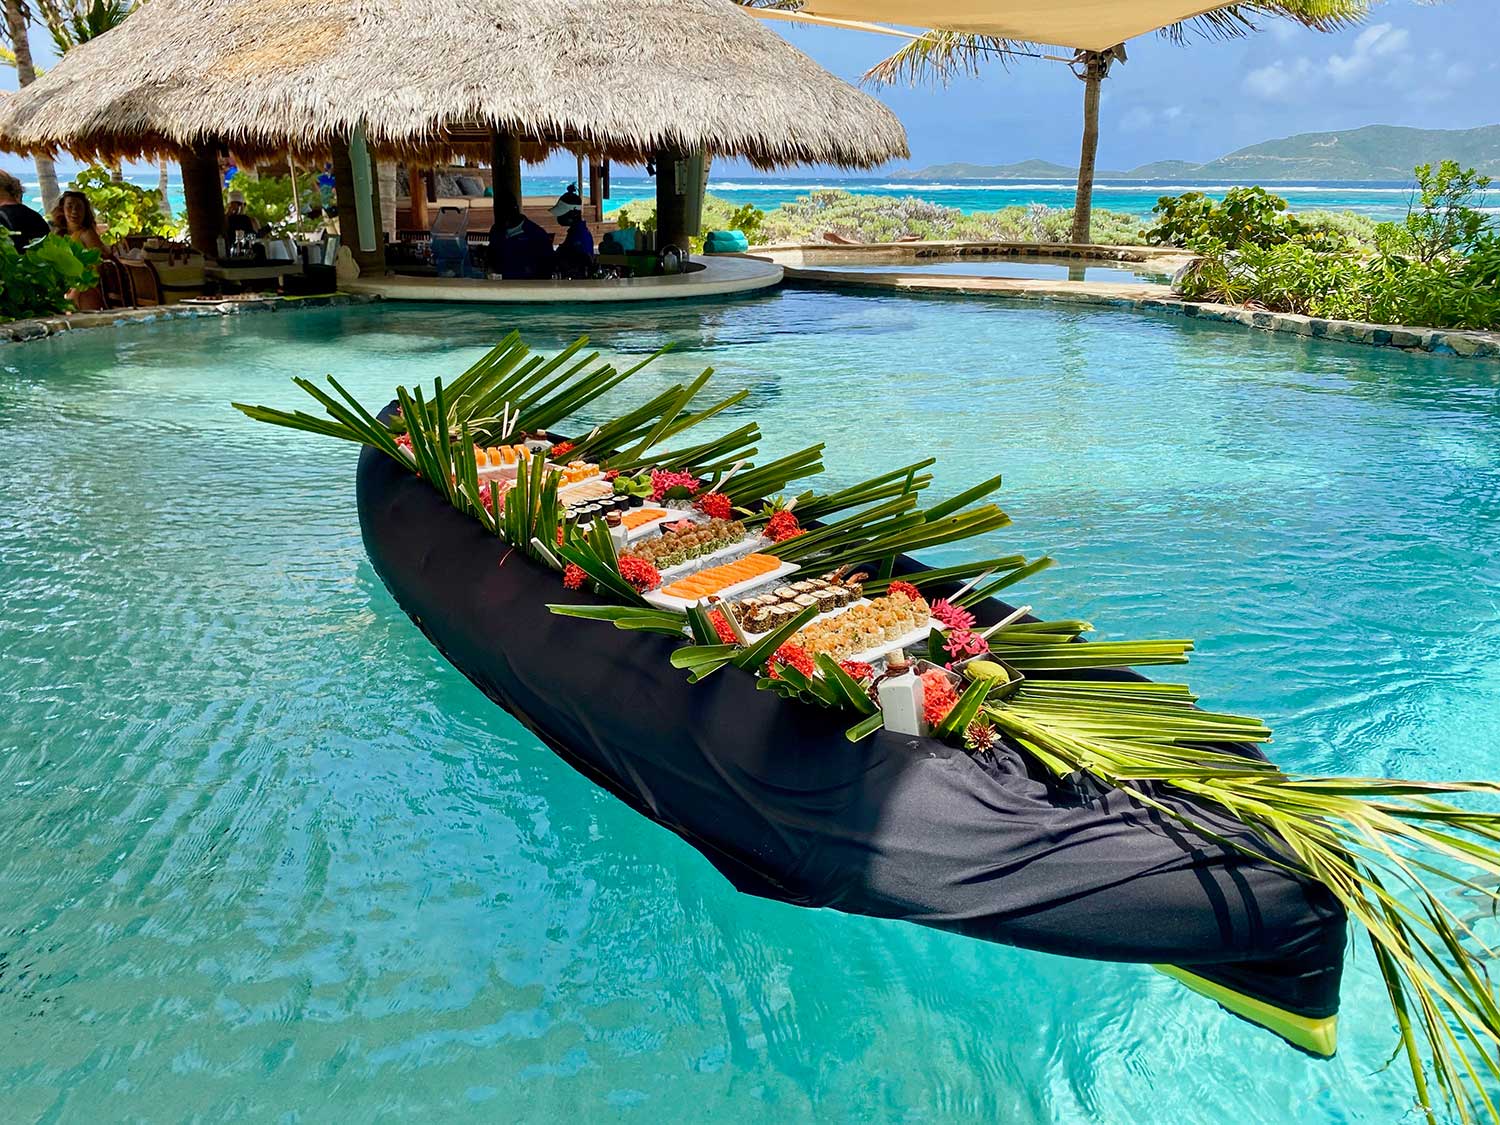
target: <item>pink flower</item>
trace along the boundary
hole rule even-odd
[[[976,621],[975,616],[963,608],[953,605],[944,599],[938,599],[931,604],[930,611],[933,618],[953,629],[968,630],[972,628]]]
[[[672,489],[681,488],[691,497],[701,488],[701,482],[690,473],[670,470],[653,470],[651,474],[652,490],[652,502],[658,502]]]
[[[989,651],[989,645],[986,639],[977,633],[966,629],[954,629],[948,636],[944,648],[956,661],[967,657],[981,655]]]

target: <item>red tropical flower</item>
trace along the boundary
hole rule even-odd
[[[766,675],[773,680],[779,678],[779,669],[783,666],[790,666],[807,676],[813,675],[815,668],[814,660],[804,647],[793,642],[786,642],[773,653],[766,666]]]
[[[781,542],[801,534],[802,530],[794,513],[787,510],[780,510],[773,514],[765,527],[765,536],[775,542]]]
[[[874,670],[870,664],[858,661],[844,660],[839,663],[840,668],[847,674],[857,681],[865,681],[873,678]]]
[[[620,575],[638,591],[643,593],[660,585],[662,578],[657,568],[639,557],[627,554],[619,556],[618,563]]]
[[[563,572],[563,583],[566,588],[572,590],[578,590],[582,588],[587,577],[586,573],[583,568],[573,563],[568,563]]]
[[[575,447],[573,442],[568,441],[564,441],[553,446],[551,450],[551,457],[554,459],[560,458],[572,452]]]
[[[901,580],[894,580],[888,583],[887,594],[894,595],[899,594],[913,601],[919,600],[922,596],[918,588],[911,583]]]
[[[716,492],[708,492],[698,497],[694,502],[694,507],[711,518],[729,520],[732,515],[732,504],[726,495]]]
[[[729,621],[723,612],[718,610],[714,610],[709,613],[709,618],[721,643],[729,645],[739,645],[739,639]]]
[[[924,717],[929,725],[936,726],[946,717],[958,700],[957,692],[946,673],[936,668],[923,673],[921,677],[924,688]]]

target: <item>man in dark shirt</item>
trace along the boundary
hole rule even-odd
[[[15,175],[0,169],[0,226],[9,230],[17,250],[23,250],[34,241],[50,233],[50,228],[43,216],[22,202],[22,185]]]
[[[545,279],[552,277],[553,261],[552,237],[538,225],[527,218],[519,209],[512,207],[509,214],[502,217],[491,229],[488,259],[489,271],[507,280]]]

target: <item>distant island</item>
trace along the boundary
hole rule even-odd
[[[1152,162],[1127,171],[1097,170],[1096,179],[1188,180],[1231,180],[1239,182],[1315,181],[1408,181],[1414,166],[1450,158],[1488,174],[1500,176],[1500,128],[1500,124],[1464,130],[1432,130],[1375,125],[1349,130],[1302,134],[1249,146],[1203,164],[1174,160]],[[947,163],[893,173],[890,178],[905,181],[937,181],[983,179],[1075,179],[1076,168],[1041,160],[1029,160],[1017,163],[990,165]]]

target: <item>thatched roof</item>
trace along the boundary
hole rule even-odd
[[[226,142],[239,152],[318,151],[363,123],[372,147],[384,151],[476,151],[494,124],[521,135],[532,154],[551,147],[636,160],[665,145],[742,157],[763,168],[805,162],[865,168],[908,153],[904,129],[880,102],[835,77],[728,0],[258,0],[150,0],[118,28],[72,50],[33,85],[0,105],[0,145],[23,153],[61,148],[86,157],[164,153],[207,140]]]

